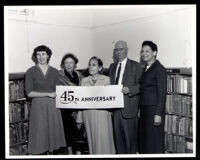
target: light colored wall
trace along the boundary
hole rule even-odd
[[[109,24],[100,26],[93,29],[94,47],[94,54],[99,55],[103,60],[106,68],[112,63],[112,55],[114,44],[117,40],[124,40],[128,42],[129,52],[128,57],[139,62],[140,58],[140,53],[141,45],[144,40],[150,40],[154,42],[158,45],[158,58],[164,66],[169,67],[192,67],[192,58],[195,54],[195,41],[194,43],[195,35],[195,16],[194,9],[185,9],[171,12],[149,17],[132,20],[121,23],[117,23],[110,25]],[[105,23],[106,24],[108,20],[106,20]]]
[[[108,25],[109,24],[113,24],[121,22],[127,22],[125,21],[140,19],[146,17],[150,17],[178,10],[188,8],[193,6],[191,5],[117,5],[113,6],[105,6],[101,7],[99,6],[93,7],[92,12],[93,16],[92,17],[92,27],[94,28],[100,26]]]
[[[49,46],[53,53],[49,64],[60,70],[60,62],[63,55],[67,52],[71,52],[75,54],[80,60],[77,67],[80,68],[87,68],[88,60],[93,54],[91,31],[89,27],[91,26],[91,20],[90,18],[91,14],[89,10],[77,10],[79,11],[68,9],[70,10],[54,9],[41,9],[37,8],[34,12],[34,17],[27,17],[23,16],[9,15],[7,23],[8,33],[8,63],[9,73],[18,72],[24,72],[30,67],[34,64],[31,58],[33,49],[39,45],[43,44]]]
[[[89,10],[40,10],[39,8],[35,10],[35,17],[27,21],[22,18],[17,20],[14,18],[9,18],[7,27],[8,29],[8,56],[9,72],[25,72],[28,68],[34,64],[31,59],[32,52],[35,47],[41,44],[45,44],[51,48],[53,52],[52,58],[50,64],[58,69],[60,68],[60,62],[64,53],[68,52],[72,52],[76,54],[80,61],[77,68],[86,68],[88,61],[91,56],[98,56],[104,61],[104,67],[108,67],[113,62],[112,55],[114,44],[117,40],[124,40],[128,41],[129,51],[128,57],[139,62],[141,45],[144,40],[153,40],[158,46],[158,59],[167,67],[190,67],[192,64],[192,55],[195,55],[195,12],[194,8],[176,10],[165,12],[159,15],[156,11],[156,14],[146,17],[135,18],[133,13],[129,15],[130,9],[120,18],[113,18],[113,14],[108,14],[108,12],[101,12],[101,13]],[[127,21],[122,21],[123,17]],[[118,13],[114,17],[118,17]]]
[[[75,6],[61,6],[47,7],[41,6],[43,7],[35,7],[34,9],[34,13],[37,20],[37,22],[42,23],[59,25],[68,26],[87,27],[91,27],[92,25],[92,12],[91,8],[78,6],[74,7]]]

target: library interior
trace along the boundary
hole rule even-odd
[[[62,58],[65,53],[73,53],[78,57],[79,61],[76,68],[83,76],[87,76],[87,68],[89,59],[94,56],[99,57],[103,62],[103,74],[108,75],[110,63],[113,63],[113,50],[115,43],[119,40],[123,40],[127,42],[128,46],[128,58],[140,63],[141,59],[140,51],[142,42],[148,40],[155,42],[158,47],[157,59],[161,62],[166,69],[167,77],[167,87],[165,121],[164,129],[165,135],[165,154],[183,154],[195,154],[195,140],[196,108],[194,100],[194,96],[195,68],[195,59],[196,53],[195,34],[195,5],[137,5],[119,6],[7,6],[4,11],[5,15],[4,19],[5,23],[5,63],[7,82],[5,81],[7,88],[7,93],[5,118],[6,132],[9,135],[6,140],[6,155],[13,156],[28,155],[29,123],[29,118],[31,110],[31,99],[27,97],[25,90],[25,77],[26,72],[34,63],[31,58],[34,48],[40,45],[47,45],[52,51],[52,55],[49,64],[59,70],[61,69],[60,64]],[[83,139],[79,140],[75,139],[72,143],[77,146],[82,146],[82,155],[89,155],[89,149],[85,133]],[[60,155],[67,154],[65,150],[60,150],[55,154]]]

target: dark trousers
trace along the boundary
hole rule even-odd
[[[119,154],[132,154],[136,153],[137,141],[137,133],[138,123],[138,119],[137,117],[126,119],[122,117],[122,115],[121,110],[117,110],[115,111],[114,112],[113,117],[114,135],[116,152]]]
[[[154,126],[154,120],[155,106],[140,106],[140,110],[139,127],[139,153],[145,154],[145,153],[149,154],[154,153],[163,153],[165,152],[164,139],[164,128],[165,118],[163,113],[162,117],[162,121],[161,125],[157,126]]]

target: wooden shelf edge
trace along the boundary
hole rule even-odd
[[[28,143],[27,139],[26,141],[17,143],[15,144],[11,144],[10,147],[14,147],[20,145]]]

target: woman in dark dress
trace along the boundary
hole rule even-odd
[[[165,106],[167,90],[167,76],[166,71],[162,64],[156,59],[157,53],[157,45],[150,41],[144,41],[142,45],[141,54],[142,59],[147,65],[143,74],[141,78],[140,104],[140,108],[139,131],[139,153],[165,153],[164,139],[164,135],[165,113]]]
[[[61,85],[70,86],[79,86],[82,78],[83,78],[83,76],[79,71],[75,70],[77,65],[78,61],[77,57],[73,54],[72,53],[68,53],[64,55],[61,61],[61,68],[63,68],[59,71],[60,75],[60,79]],[[77,125],[79,125],[79,124],[76,123],[77,110],[69,109],[61,109],[62,116],[65,133],[65,137],[67,142],[67,148],[68,154],[73,154],[73,151],[76,151],[76,154],[81,154],[81,150],[77,145],[73,145],[76,144],[73,142],[78,141],[77,132],[78,134],[77,128],[78,130]],[[81,125],[80,126],[84,127],[85,126]]]
[[[52,152],[60,148],[61,147],[65,147],[66,145],[62,120],[61,114],[60,110],[56,108],[55,99],[56,95],[55,91],[56,89],[56,85],[59,84],[59,72],[54,68],[48,64],[52,53],[50,49],[46,46],[42,45],[34,49],[33,53],[32,58],[36,65],[28,69],[26,73],[25,80],[25,87],[26,93],[28,97],[32,98],[31,107],[30,117],[29,122],[29,129],[28,152],[31,154],[40,154]]]

